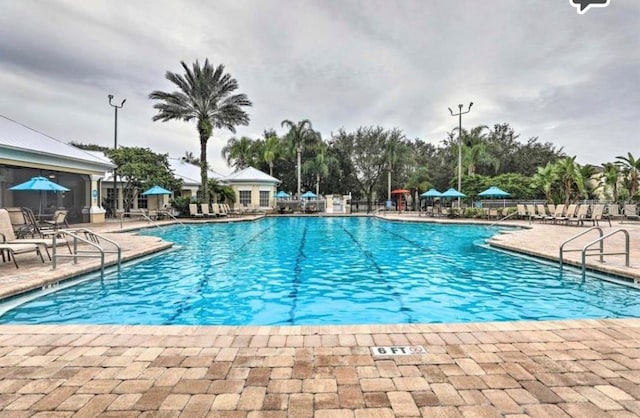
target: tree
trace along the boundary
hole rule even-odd
[[[334,163],[332,156],[327,154],[327,144],[321,142],[314,147],[315,157],[306,161],[303,166],[303,171],[313,174],[316,179],[316,194],[319,195],[320,180],[329,174],[329,166]]]
[[[565,206],[577,197],[585,195],[585,190],[584,179],[581,174],[580,167],[575,161],[576,156],[559,159],[555,164],[555,169],[562,188]]]
[[[281,144],[279,139],[275,133],[270,133],[265,130],[265,136],[264,145],[261,156],[265,162],[269,167],[269,172],[270,176],[273,176],[273,168],[275,159],[278,158]]]
[[[462,129],[462,139],[463,147],[462,151],[463,161],[463,165],[467,170],[467,175],[472,175],[476,173],[476,169],[479,164],[493,167],[495,173],[497,173],[500,163],[499,159],[495,156],[487,142],[487,134],[484,132],[490,129],[486,126],[482,125],[474,128],[469,131]]]
[[[289,120],[283,120],[280,125],[289,129],[288,133],[285,135],[288,142],[290,151],[295,152],[297,156],[297,196],[300,200],[301,192],[301,155],[305,142],[312,141],[317,134],[312,128],[311,120],[305,119],[296,123]]]
[[[612,195],[612,201],[617,204],[618,200],[618,188],[620,176],[620,163],[615,163],[609,162],[603,164],[602,178],[603,184],[611,189]]]
[[[389,134],[383,128],[379,127],[361,127],[354,133],[348,133],[341,129],[334,137],[334,141],[341,143],[341,147],[349,154],[354,170],[353,174],[356,183],[367,199],[368,208],[370,209],[373,196],[373,189],[383,175],[386,165],[386,161],[384,157],[384,152]]]
[[[229,166],[234,167],[237,171],[248,167],[254,165],[256,155],[255,150],[257,149],[253,140],[245,136],[238,139],[234,137],[230,138],[222,149],[221,154]]]
[[[122,147],[115,150],[111,149],[106,151],[106,154],[118,168],[118,173],[123,182],[123,193],[124,207],[126,211],[130,210],[133,205],[133,201],[137,198],[138,193],[155,185],[177,192],[181,190],[182,181],[175,178],[170,168],[168,158],[168,154],[159,154],[152,152],[149,148],[131,147]]]
[[[199,166],[200,164],[200,159],[196,157],[193,153],[189,151],[185,151],[185,155],[181,158],[182,161],[187,163]]]
[[[638,197],[637,195],[640,188],[640,159],[635,159],[633,155],[629,151],[627,157],[621,156],[616,157],[622,166],[622,170],[624,177],[625,184],[629,192],[630,200]]]
[[[152,119],[156,121],[182,120],[187,121],[196,120],[200,143],[200,154],[201,186],[205,202],[209,199],[207,180],[207,143],[213,132],[214,128],[221,129],[225,128],[234,133],[236,125],[248,125],[250,120],[249,115],[241,108],[253,105],[245,94],[231,94],[238,89],[238,82],[229,74],[224,72],[224,65],[219,65],[215,69],[206,58],[202,67],[197,59],[190,69],[184,61],[180,61],[185,73],[182,75],[167,71],[164,77],[177,86],[179,90],[170,93],[161,91],[154,91],[149,95],[149,99],[160,101],[152,106],[159,111]]]
[[[537,172],[533,175],[532,180],[532,188],[536,188],[542,191],[548,203],[552,203],[554,201],[552,191],[554,184],[558,179],[557,171],[555,165],[549,161],[544,167],[538,167]]]

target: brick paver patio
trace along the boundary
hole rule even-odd
[[[249,418],[314,417],[382,418],[387,417],[640,417],[640,319],[610,319],[496,323],[265,327],[87,326],[0,326],[0,417],[245,417]],[[22,255],[20,271],[7,263],[0,264],[0,293],[5,294],[49,283],[95,267],[95,259],[74,265],[69,261],[55,271]],[[552,258],[558,243],[578,229],[540,225],[529,231],[499,236],[495,241],[498,245]],[[126,258],[168,246],[155,238],[118,233],[110,235],[123,243]],[[427,351],[426,355],[397,356],[372,356],[371,346],[422,345]],[[639,276],[637,249],[633,247],[632,268],[621,267],[619,259],[613,258],[603,267]],[[640,228],[631,224],[632,238],[637,245]]]

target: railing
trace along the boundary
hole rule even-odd
[[[594,230],[598,230],[600,238],[602,238],[604,234],[603,230],[598,226],[594,226],[575,235],[564,241],[561,245],[559,251],[559,260],[561,270],[563,265],[563,252],[570,252],[583,251],[579,249],[564,250],[564,246],[568,243]],[[603,244],[601,241],[600,250],[603,253]],[[600,261],[603,261],[602,255]]]
[[[491,227],[499,223],[500,222],[510,218],[518,214],[517,210],[516,212],[513,212],[504,217],[497,220],[491,224],[486,227]]]
[[[625,266],[628,267],[630,266],[630,236],[628,231],[624,229],[616,229],[603,236],[601,236],[597,239],[584,246],[582,250],[582,274],[584,277],[586,270],[586,257],[592,255],[599,255],[601,263],[603,260],[603,255],[625,255]],[[604,252],[603,245],[604,240],[620,232],[622,232],[625,236],[625,252]],[[599,253],[595,254],[587,254],[587,252],[592,245],[598,244],[600,242],[600,249]]]
[[[55,270],[57,266],[57,257],[73,257],[73,263],[77,265],[78,257],[100,257],[101,263],[101,275],[104,275],[104,262],[105,254],[117,254],[117,265],[118,271],[120,271],[121,261],[121,248],[119,244],[112,240],[104,236],[85,228],[79,228],[68,230],[59,230],[58,232],[73,238],[73,249],[71,254],[57,254],[57,234],[53,236],[52,249],[52,269]],[[105,250],[100,244],[100,239],[115,246],[115,250]],[[78,250],[78,242],[84,243],[95,249],[94,251],[88,250]],[[83,233],[84,237],[78,235]]]

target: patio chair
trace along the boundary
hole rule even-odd
[[[205,216],[203,214],[198,212],[198,205],[194,203],[193,204],[189,204],[189,208],[190,216],[193,217],[201,217]]]
[[[516,205],[517,213],[517,217],[520,219],[525,219],[529,216],[528,215],[526,208],[524,204],[518,204]]]
[[[211,212],[210,211],[210,207],[208,203],[203,203],[200,205],[202,214],[205,217],[216,217],[216,214]]]
[[[566,221],[568,225],[572,224],[574,221],[576,224],[576,226],[583,225],[584,221],[587,217],[589,209],[589,205],[587,204],[580,204],[572,217],[567,217],[567,221]]]
[[[634,204],[626,204],[624,208],[624,214],[623,221],[628,220],[640,220],[640,216],[638,214],[637,210],[637,206]]]
[[[61,228],[62,226],[69,227],[66,219],[68,212],[67,210],[56,210],[52,220],[47,220],[43,221],[44,226],[40,229],[50,229],[57,230]]]
[[[526,204],[525,206],[530,223],[531,222],[535,219],[542,221],[544,217],[544,215],[539,215],[536,211],[535,205],[531,204]]]
[[[554,216],[554,223],[563,222],[568,223],[568,219],[573,218],[575,215],[578,204],[569,204],[563,216],[557,217]]]
[[[608,204],[606,210],[604,217],[608,218],[609,220],[614,219],[622,219],[624,215],[620,213],[619,206],[618,204],[612,203],[613,204]]]
[[[555,206],[555,211],[551,214],[550,218],[553,223],[555,224],[558,219],[562,219],[564,216],[565,209],[565,205],[563,204],[559,204]]]
[[[545,222],[545,224],[547,220],[552,220],[553,216],[551,212],[547,212],[547,209],[544,204],[537,204],[536,207],[538,215],[540,218],[541,222]]]
[[[16,269],[20,269],[15,256],[18,254],[34,252],[40,257],[42,262],[45,262],[38,244],[34,244],[22,243],[14,244],[2,243],[0,246],[0,254],[3,262],[13,260]]]
[[[36,238],[17,238],[13,230],[8,212],[4,209],[0,209],[0,244],[5,244],[9,245],[18,244],[33,244],[44,248],[49,259],[51,259],[48,248],[53,247],[53,235],[44,236]],[[56,238],[56,244],[66,244],[71,254],[72,252],[69,242],[65,239],[58,239]],[[55,232],[56,234],[60,234],[59,232]]]
[[[214,203],[212,206],[214,213],[219,217],[223,217],[228,216],[227,212],[224,209],[222,204]]]
[[[604,215],[604,211],[605,205],[603,204],[597,204],[593,206],[590,216],[584,218],[584,221],[589,221],[593,223],[593,226],[599,226],[599,221],[603,220],[607,220],[611,227],[611,222],[609,218]]]

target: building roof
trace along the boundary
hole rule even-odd
[[[170,167],[174,172],[175,177],[182,179],[185,185],[200,185],[200,166],[185,162],[180,158],[169,158]],[[213,170],[208,170],[208,177],[221,181],[225,176]]]
[[[0,114],[0,157],[9,160],[14,160],[18,163],[23,162],[35,162],[62,168],[82,168],[95,171],[104,171],[115,167],[108,159],[100,158],[88,152],[75,147],[4,116]]]
[[[223,177],[223,181],[228,183],[249,182],[268,183],[272,183],[276,184],[281,182],[280,180],[252,167],[248,167],[244,169],[236,172],[224,178]]]

